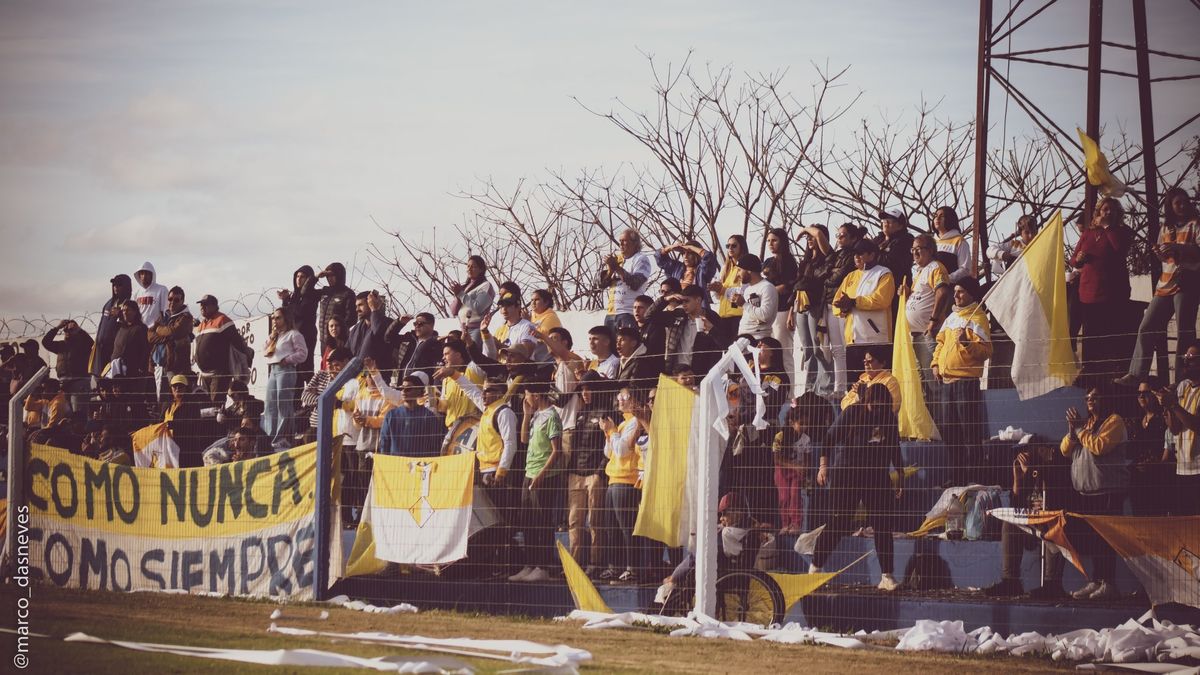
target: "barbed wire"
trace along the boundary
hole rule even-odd
[[[43,314],[35,316],[0,317],[0,340],[7,341],[40,338],[64,319],[69,319],[78,323],[81,328],[93,336],[102,316],[101,310],[84,313],[54,316]],[[234,320],[252,319],[270,314],[280,303],[277,293],[281,287],[275,287],[247,293],[220,302],[221,311]],[[194,315],[199,316],[198,310],[193,310]]]

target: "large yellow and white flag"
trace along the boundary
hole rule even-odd
[[[895,330],[893,348],[892,372],[899,385],[901,394],[901,404],[899,412],[899,432],[901,437],[922,440],[940,440],[940,434],[929,412],[924,396],[921,379],[921,373],[917,360],[905,309],[906,293],[901,292]]]
[[[1070,343],[1063,251],[1063,224],[1061,212],[1056,212],[1019,257],[985,295],[984,303],[1015,345],[1011,372],[1020,400],[1026,400],[1072,384],[1078,375],[1079,369]]]
[[[1153,605],[1174,602],[1200,608],[1200,516],[1173,517],[1081,516],[1101,535],[1134,573],[1142,584]]]
[[[657,385],[655,404],[650,426],[651,450],[645,470],[642,498],[633,534],[661,542],[670,547],[678,547],[686,544],[691,523],[685,516],[685,498],[692,419],[697,394],[663,374]]]
[[[439,564],[465,558],[472,517],[475,454],[469,453],[432,458],[412,458],[387,456],[376,453],[374,457],[371,485],[348,566],[347,576],[378,569],[378,563],[368,564],[371,559],[408,564]]]

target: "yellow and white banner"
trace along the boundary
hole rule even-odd
[[[1026,400],[1072,384],[1079,373],[1068,326],[1062,215],[1057,211],[1019,257],[987,293],[983,301],[1015,345],[1011,375],[1021,401]]]
[[[1087,574],[1082,565],[1081,558],[1075,547],[1066,537],[1066,512],[1060,510],[1048,511],[1044,510],[1036,511],[1025,509],[1006,507],[988,510],[988,515],[1017,526],[1022,530],[1045,541],[1047,546],[1056,548],[1066,560],[1076,567],[1086,578]]]
[[[1072,514],[1087,521],[1123,559],[1142,584],[1153,605],[1174,602],[1200,608],[1200,516],[1166,517],[1099,516]]]
[[[28,540],[32,574],[61,587],[123,591],[166,590],[307,599],[313,598],[315,535],[316,445],[310,444],[256,459],[194,469],[148,469],[93,461],[50,446],[33,445],[27,465]]]
[[[410,458],[376,454],[374,459],[371,483],[345,576],[377,572],[385,561],[407,564],[436,564],[452,562],[466,557],[472,518],[475,454],[469,453],[432,458]]]

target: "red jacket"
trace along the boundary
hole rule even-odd
[[[1086,230],[1081,236],[1071,260],[1072,265],[1079,270],[1079,296],[1082,303],[1093,303],[1128,300],[1131,292],[1129,274],[1126,261],[1133,237],[1132,231],[1126,225],[1115,225],[1108,228],[1094,228]]]

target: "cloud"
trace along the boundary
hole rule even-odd
[[[188,246],[198,243],[189,233],[190,228],[184,224],[172,225],[153,215],[139,214],[118,222],[88,228],[80,232],[66,234],[63,244],[67,251],[78,252],[132,253],[156,250],[165,242],[169,242],[173,246]]]

